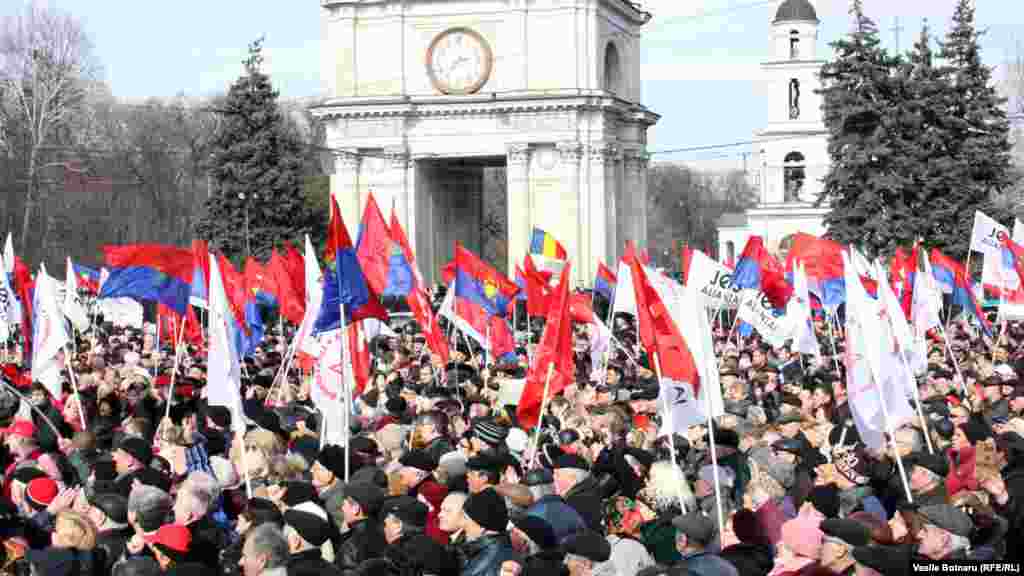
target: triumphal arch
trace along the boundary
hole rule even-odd
[[[651,16],[631,0],[321,0],[323,49],[321,73],[326,97],[311,109],[325,129],[331,191],[339,201],[350,229],[355,229],[368,192],[372,191],[387,219],[393,206],[409,235],[425,278],[436,282],[439,268],[452,257],[456,239],[509,272],[528,250],[533,226],[553,234],[565,247],[573,263],[575,283],[591,284],[598,261],[614,262],[625,240],[646,243],[647,129],[660,118],[641,104],[640,32]]]

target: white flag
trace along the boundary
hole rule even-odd
[[[61,373],[64,367],[63,351],[68,342],[68,337],[57,297],[55,280],[47,274],[45,265],[41,265],[39,273],[37,274],[33,305],[34,316],[33,323],[33,336],[32,367],[33,379],[44,384],[54,398],[62,397],[61,383],[62,379]]]
[[[15,263],[15,257],[11,233],[9,231],[6,241],[4,250],[3,261],[4,269],[8,278],[4,279],[8,284],[10,300],[8,317],[10,324],[21,324],[23,311],[21,307],[21,303],[17,294],[12,288],[10,284],[10,276],[14,273]]]
[[[298,351],[315,356],[321,348],[313,331],[323,298],[323,276],[313,247],[308,235],[305,239],[304,270],[306,294],[305,313],[301,324],[294,337],[292,345]]]
[[[1003,247],[1002,241],[1000,235],[1008,235],[1009,232],[1006,227],[1000,224],[995,220],[980,211],[976,211],[974,218],[972,230],[970,249],[987,254],[991,253],[1000,254]]]
[[[791,328],[794,349],[803,354],[810,354],[816,357],[821,357],[820,346],[813,327],[809,296],[808,282],[802,261],[797,261],[794,270],[794,288],[793,295],[787,304],[786,316]]]
[[[63,304],[63,310],[64,314],[79,331],[85,331],[89,325],[89,317],[81,301],[78,290],[77,279],[70,256],[68,257]]]
[[[343,406],[341,402],[342,378],[352,371],[342,362],[342,333],[339,328],[318,334],[317,341],[320,349],[316,355],[318,359],[317,370],[310,389],[310,400],[322,412],[323,444],[344,445],[347,436],[344,424]]]
[[[916,366],[927,365],[926,350],[922,358],[922,350],[917,346],[911,326],[907,319],[900,302],[891,288],[887,275],[880,261],[876,260],[875,264],[878,283],[878,301],[882,315],[888,322],[888,329],[892,332],[898,354],[897,358],[906,368],[910,368],[911,372],[903,371],[906,394],[913,397],[916,381],[910,374]]]
[[[613,312],[612,319],[616,313],[623,312],[628,313],[636,317],[638,310],[632,280],[632,274],[630,268],[624,261],[620,260],[618,266],[616,273],[616,286],[614,295]]]
[[[911,317],[917,354],[912,367],[915,373],[920,373],[927,368],[927,351],[928,347],[926,332],[941,325],[942,293],[933,275],[929,257],[927,251],[921,250],[920,254],[922,269],[915,274],[911,308]]]
[[[449,285],[444,298],[438,312],[439,316],[444,317],[454,324],[455,328],[461,332],[467,337],[476,342],[485,350],[490,350],[489,341],[485,334],[482,334],[474,328],[458,314],[455,303],[455,281],[453,280]]]
[[[658,410],[663,410],[667,405],[671,413],[664,420],[660,434],[665,435],[670,433],[685,434],[688,427],[707,422],[709,402],[712,419],[724,413],[717,359],[714,352],[712,333],[702,294],[696,286],[684,287],[672,282],[675,305],[669,308],[698,369],[701,384],[695,394],[692,383],[662,378]]]
[[[224,287],[216,256],[211,254],[209,259],[210,263],[209,300],[209,341],[207,365],[207,401],[210,406],[225,406],[232,412],[232,424],[235,431],[244,431],[245,427],[240,390],[240,365],[231,323],[232,314]]]
[[[141,303],[131,298],[125,297],[117,298],[105,298],[98,301],[99,314],[103,315],[105,321],[110,322],[117,327],[130,327],[142,329],[144,322],[144,311]]]
[[[720,263],[713,260],[699,250],[693,250],[687,279],[688,285],[698,290],[703,296],[706,307],[715,310],[720,308],[729,309],[736,309],[739,304],[739,289],[732,286],[732,271]]]
[[[10,330],[13,323],[11,320],[13,308],[14,296],[13,292],[10,286],[6,272],[0,274],[0,342],[5,341],[10,337]],[[4,261],[0,255],[0,271],[5,270]]]
[[[869,297],[844,250],[843,254],[846,289],[847,371],[849,404],[858,432],[866,444],[874,450],[883,448],[886,428],[885,410],[889,411],[889,426],[894,430],[913,418],[914,414],[905,394],[905,382],[908,377],[902,363],[898,357],[895,338],[887,322],[883,322],[884,314],[879,302]]]
[[[6,239],[3,256],[4,260],[4,270],[9,275],[14,273],[15,259],[11,232],[9,232]]]
[[[742,289],[738,314],[739,319],[752,326],[771,347],[781,347],[789,336],[788,322],[784,316],[775,316],[775,310],[768,297],[762,291],[754,289]]]

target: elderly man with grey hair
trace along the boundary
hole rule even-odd
[[[284,535],[280,529],[269,523],[264,523],[251,529],[246,537],[239,563],[243,576],[287,576],[287,564],[290,558],[289,547]]]
[[[526,514],[538,517],[546,521],[552,528],[557,542],[561,542],[568,536],[584,529],[586,524],[582,516],[561,497],[555,490],[554,480],[552,472],[544,468],[540,468],[528,471],[524,481],[532,496],[532,503],[526,510]]]
[[[226,531],[212,519],[212,515],[220,490],[217,480],[210,474],[199,470],[191,473],[179,487],[173,509],[175,522],[188,527],[192,538],[188,559],[216,570],[220,551],[230,546],[230,538]]]

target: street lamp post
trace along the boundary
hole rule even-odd
[[[251,257],[251,255],[249,228],[249,223],[248,204],[246,201],[246,195],[243,193],[239,193],[238,198],[243,202],[244,216],[244,231],[245,241],[246,261]]]

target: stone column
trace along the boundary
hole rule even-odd
[[[530,149],[528,144],[512,144],[507,147],[507,165],[506,169],[507,191],[507,215],[506,228],[508,239],[508,271],[514,271],[516,262],[525,254],[529,247],[530,236],[530,208],[529,171]]]
[[[588,150],[589,166],[589,179],[586,202],[588,219],[589,249],[588,266],[596,267],[596,261],[600,260],[611,266],[615,265],[614,258],[614,247],[616,242],[615,223],[615,196],[614,178],[615,166],[619,153],[616,145],[604,142],[591,143]]]
[[[562,168],[561,185],[563,194],[576,200],[576,214],[566,216],[574,220],[573,237],[567,250],[573,266],[574,285],[582,282],[589,286],[588,278],[592,278],[596,270],[596,266],[588,255],[588,242],[586,236],[587,229],[586,224],[587,219],[586,206],[580,188],[580,173],[583,151],[581,143],[574,141],[556,143],[556,147],[559,153]]]
[[[350,231],[358,229],[361,208],[359,186],[361,158],[356,149],[348,149],[337,152],[333,158],[333,169],[330,176],[330,189],[333,196],[338,202],[346,225]]]
[[[409,190],[407,184],[409,173],[409,156],[404,147],[386,148],[384,154],[384,160],[378,186],[373,191],[386,223],[388,222],[393,208],[403,226],[408,231],[406,220]]]
[[[619,211],[620,217],[625,218],[623,229],[626,235],[626,239],[633,240],[636,245],[642,247],[646,247],[646,211],[647,207],[646,196],[647,191],[646,180],[648,157],[643,151],[633,150],[623,154],[624,182],[624,188],[622,195],[624,207]]]

